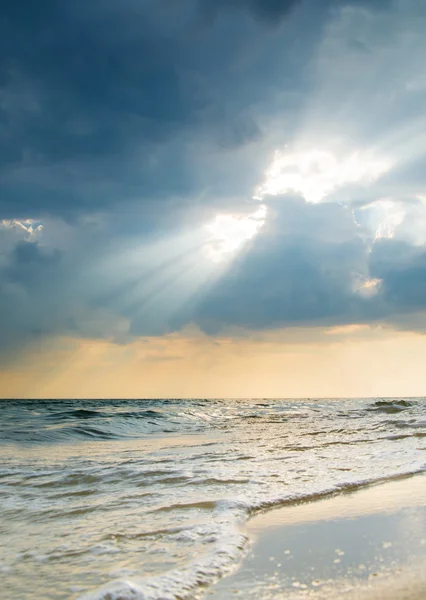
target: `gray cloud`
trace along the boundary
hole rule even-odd
[[[6,2],[0,33],[0,48],[3,58],[0,70],[0,183],[1,187],[0,218],[39,216],[45,214],[64,215],[110,207],[141,194],[166,201],[169,195],[193,194],[201,183],[194,178],[192,161],[196,161],[201,139],[204,153],[223,146],[229,152],[258,140],[262,133],[250,108],[266,97],[278,67],[266,61],[267,47],[252,62],[241,63],[253,43],[278,47],[264,29],[240,28],[238,19],[232,18],[226,33],[221,26],[209,30],[197,29],[197,2],[187,2],[178,12],[170,3],[126,2],[88,3],[46,2],[36,10],[31,2],[21,4],[19,10],[10,2]],[[278,44],[284,49],[288,42],[284,40]]]
[[[7,343],[15,336],[19,341],[33,339],[35,334],[92,336],[125,341],[133,336],[152,335],[178,330],[190,321],[210,334],[237,327],[254,330],[262,330],[285,326],[333,325],[355,322],[392,321],[392,315],[399,315],[405,311],[425,309],[425,254],[423,250],[392,239],[379,240],[370,247],[371,240],[361,237],[350,210],[335,204],[310,205],[300,198],[283,197],[275,199],[272,216],[250,248],[233,262],[218,280],[195,279],[187,295],[182,287],[195,263],[199,278],[209,266],[196,237],[187,240],[186,245],[159,240],[143,245],[135,239],[117,239],[107,250],[102,235],[94,236],[90,243],[81,238],[82,247],[71,252],[47,251],[36,243],[21,242],[10,252],[8,265],[3,271],[2,314],[9,315]],[[377,277],[381,282],[376,294],[362,294],[362,283]]]
[[[205,0],[200,3],[205,17],[212,19],[222,11],[227,10],[244,10],[259,19],[269,24],[276,23],[289,14],[297,5],[301,3],[301,0],[232,0],[228,1],[224,0]]]
[[[233,2],[142,2],[109,0],[105,2],[44,2],[35,9],[33,2],[4,3],[0,39],[2,62],[0,69],[0,218],[27,218],[50,214],[71,218],[75,214],[110,208],[141,195],[145,202],[154,197],[166,210],[170,196],[196,195],[201,187],[214,189],[214,195],[226,195],[217,182],[226,176],[223,165],[211,176],[211,169],[199,169],[200,154],[225,153],[221,161],[237,160],[241,150],[262,140],[265,134],[261,121],[286,111],[296,120],[307,85],[303,69],[310,62],[329,16],[329,2],[319,7],[308,0],[237,0]],[[254,163],[245,154],[245,169],[222,183],[227,190],[237,184],[240,194],[247,193],[253,181],[246,174],[253,172]],[[206,28],[198,23],[199,12],[211,9],[225,16]],[[255,19],[251,23],[242,19],[245,8]],[[292,27],[285,27],[285,19],[292,19]],[[276,23],[273,31],[266,25]]]
[[[379,277],[382,281],[382,294],[386,302],[391,305],[395,313],[423,310],[426,308],[426,251],[424,247],[413,247],[406,243],[393,240],[382,240],[374,246],[371,258],[371,271],[374,277]]]

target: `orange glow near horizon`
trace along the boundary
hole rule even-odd
[[[53,340],[44,347],[30,350],[0,371],[1,398],[53,398],[248,397],[323,397],[420,396],[425,394],[424,356],[426,352],[426,335],[361,325],[349,325],[335,328],[285,329],[279,331],[210,338],[194,328],[159,338],[142,338],[126,345],[119,345],[108,341],[64,338]]]

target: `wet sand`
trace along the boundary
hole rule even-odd
[[[426,599],[426,476],[419,475],[381,484],[317,501],[282,507],[256,516],[248,523],[247,529],[253,543],[246,560],[236,573],[218,583],[206,596],[210,600],[237,598],[248,600],[303,599],[325,600],[343,598],[353,600],[415,600]]]

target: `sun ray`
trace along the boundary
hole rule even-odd
[[[265,204],[261,204],[258,208],[249,214],[244,216],[232,214],[220,214],[212,221],[205,226],[208,238],[205,250],[208,257],[214,262],[218,263],[229,260],[244,248],[245,245],[257,235],[265,223],[267,214],[267,208]]]

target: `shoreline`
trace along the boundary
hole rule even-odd
[[[419,474],[409,477],[373,485],[327,498],[278,508],[254,516],[245,527],[252,541],[251,550],[237,571],[219,582],[205,594],[207,600],[223,600],[233,597],[251,600],[305,599],[322,600],[344,598],[352,600],[419,600],[426,597],[426,475]]]

